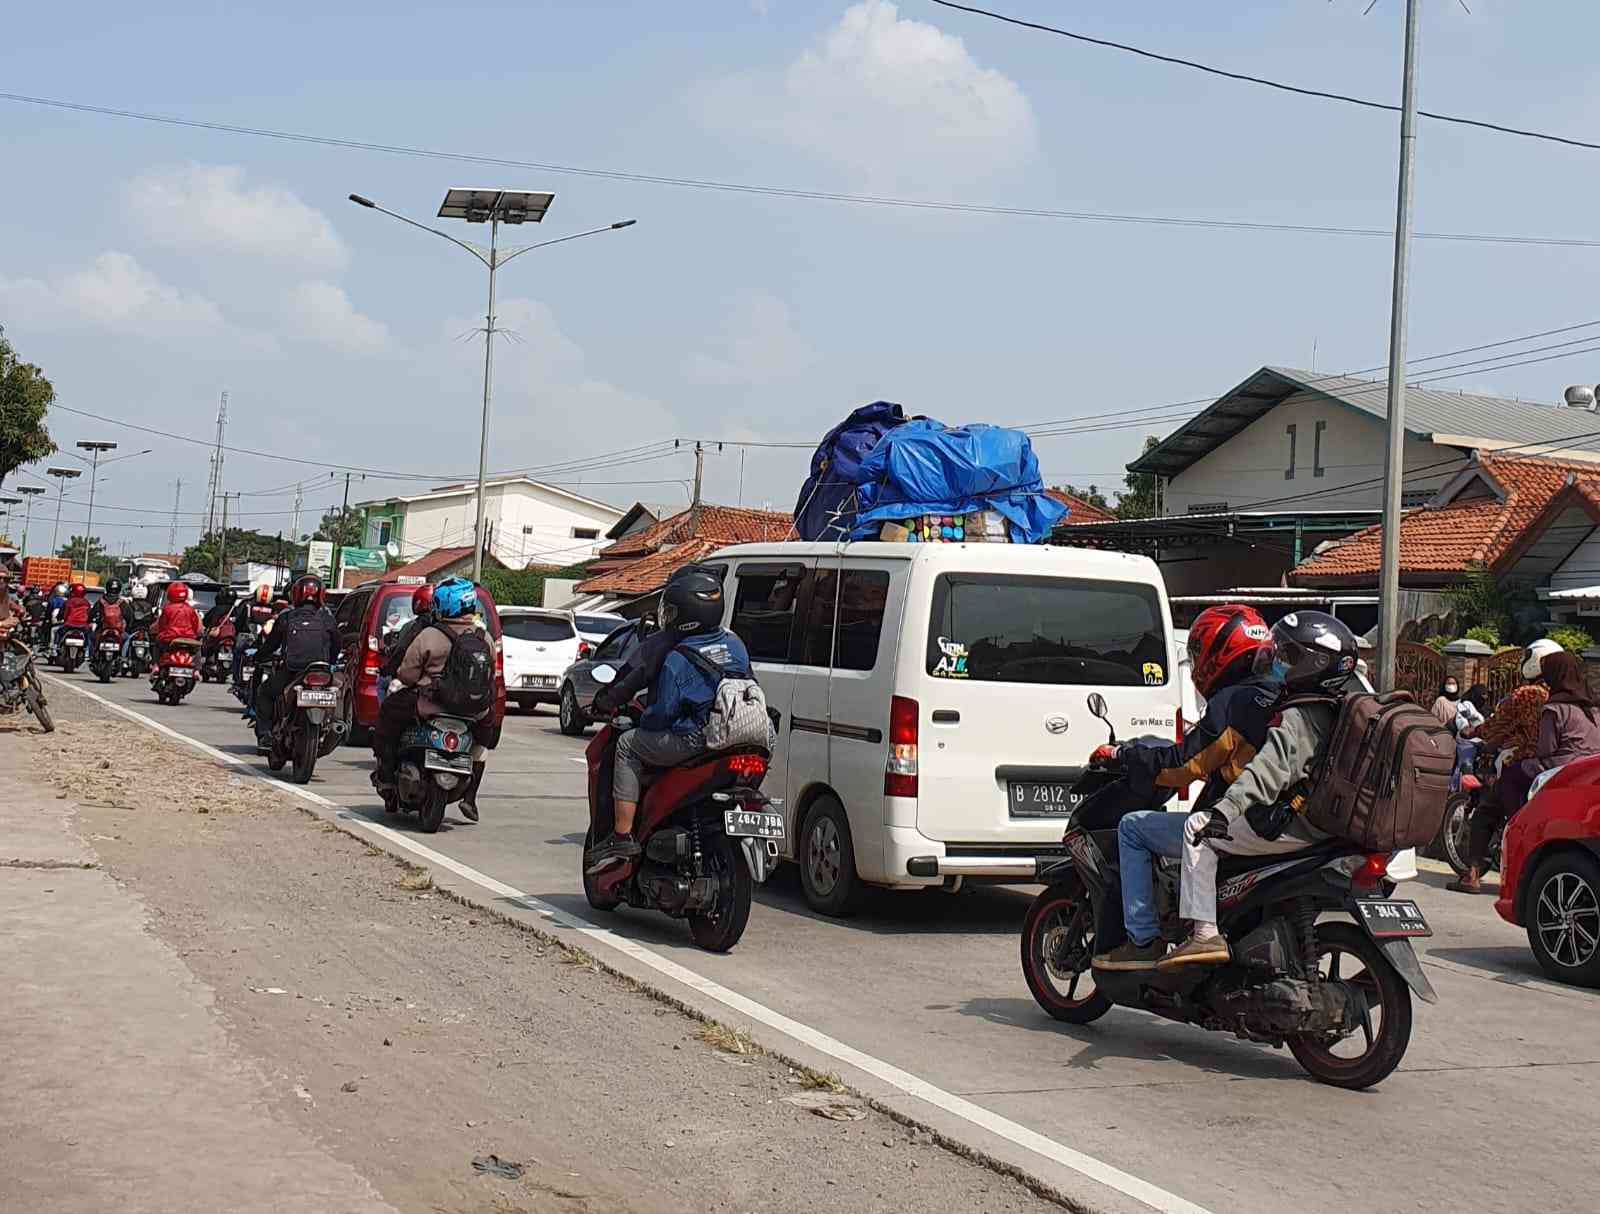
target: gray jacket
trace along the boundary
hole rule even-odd
[[[1285,708],[1278,723],[1270,728],[1261,747],[1213,808],[1223,813],[1231,824],[1239,820],[1253,807],[1274,805],[1284,799],[1297,784],[1306,779],[1323,740],[1332,731],[1338,711],[1333,705],[1310,704]],[[1328,837],[1305,822],[1303,818],[1295,817],[1283,834],[1310,844]]]

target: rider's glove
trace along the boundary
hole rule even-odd
[[[1186,818],[1184,826],[1184,837],[1187,844],[1194,846],[1204,839],[1227,839],[1231,838],[1228,832],[1228,819],[1222,812],[1214,809],[1193,812]]]
[[[1090,759],[1091,763],[1108,764],[1115,760],[1119,754],[1119,747],[1114,744],[1101,744],[1091,754]]]

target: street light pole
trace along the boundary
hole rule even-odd
[[[21,550],[22,555],[26,557],[27,553],[28,537],[31,526],[31,511],[34,498],[46,491],[40,486],[19,486],[17,491],[27,496],[27,509],[25,517],[24,533]]]
[[[47,469],[47,474],[57,478],[59,487],[57,511],[55,517],[55,523],[50,551],[53,557],[59,550],[59,530],[61,514],[61,507],[64,500],[65,487],[68,481],[81,475],[78,469],[55,467],[51,467]]]
[[[481,581],[486,534],[486,473],[490,407],[492,396],[492,357],[495,322],[496,279],[498,268],[524,253],[603,232],[632,227],[637,221],[630,219],[517,248],[501,255],[497,241],[499,223],[541,222],[555,195],[541,192],[470,189],[450,189],[439,210],[438,217],[490,223],[491,240],[487,250],[388,209],[363,196],[351,193],[348,197],[350,201],[446,239],[476,257],[489,271],[488,310],[486,316],[486,345],[480,437],[480,456],[476,489],[473,570],[473,582]]]
[[[91,477],[90,496],[83,548],[84,552],[83,568],[86,576],[89,572],[89,556],[92,533],[93,512],[99,459],[102,452],[117,449],[118,443],[103,441],[79,441],[75,446],[91,452]]]
[[[1402,103],[1388,375],[1388,406],[1380,581],[1380,628],[1377,681],[1380,691],[1394,689],[1399,618],[1401,514],[1405,432],[1405,377],[1409,257],[1412,229],[1412,195],[1416,110],[1416,45],[1419,28],[1419,0],[1406,0]]]

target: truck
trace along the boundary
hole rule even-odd
[[[150,586],[172,580],[178,574],[178,566],[171,561],[160,557],[144,555],[119,561],[113,566],[112,575],[129,588],[140,583]]]
[[[22,581],[25,585],[49,589],[59,583],[69,583],[72,576],[72,562],[66,558],[30,556],[23,559],[22,566]]]

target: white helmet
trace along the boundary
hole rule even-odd
[[[134,584],[131,590],[131,595],[134,600],[146,600],[148,595],[148,588],[145,583],[140,582]]]
[[[1541,677],[1542,659],[1554,653],[1563,652],[1563,646],[1550,638],[1542,638],[1531,643],[1524,651],[1521,673],[1524,679],[1531,681]]]

